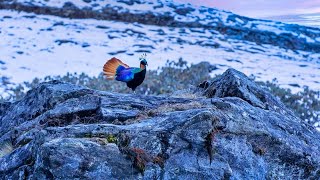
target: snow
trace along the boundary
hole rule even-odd
[[[264,20],[252,20],[248,22],[244,22],[244,17],[235,15],[230,12],[211,8],[201,7],[195,7],[190,4],[184,4],[178,3],[172,0],[137,0],[134,5],[128,4],[129,0],[98,0],[87,2],[80,0],[31,0],[33,1],[25,0],[18,0],[14,1],[12,2],[17,2],[28,5],[33,4],[31,5],[54,7],[59,8],[63,7],[65,3],[70,2],[80,9],[86,8],[90,8],[95,11],[102,11],[105,7],[109,7],[114,9],[120,12],[130,12],[136,14],[142,13],[149,12],[156,14],[169,14],[173,16],[175,20],[183,22],[198,22],[204,25],[218,23],[223,23],[228,26],[243,26],[249,28],[256,29],[273,32],[277,34],[288,33],[297,36],[298,34],[286,28],[290,29],[289,25],[279,22],[268,21]],[[179,15],[174,11],[178,8],[190,8],[194,10],[190,11],[187,15]],[[305,35],[300,35],[311,43],[316,42],[320,42],[319,40],[313,37],[309,37]],[[311,20],[318,19],[320,15],[303,15],[304,19],[309,19]],[[235,16],[235,21],[227,20],[231,16]],[[320,29],[315,32],[320,34]]]
[[[280,34],[284,33],[286,32],[276,27],[268,25],[269,24],[257,24],[256,27],[256,29],[261,29],[261,30],[273,32],[279,35]]]
[[[159,66],[163,66],[167,60],[177,60],[181,57],[190,63],[197,63],[203,61],[208,61],[220,68],[213,73],[220,74],[230,67],[237,69],[248,75],[254,74],[258,80],[269,81],[276,78],[283,87],[292,87],[288,84],[308,85],[313,89],[320,90],[320,62],[319,64],[320,54],[299,51],[295,52],[268,45],[258,45],[254,43],[230,39],[226,40],[222,34],[213,34],[209,31],[199,28],[188,29],[184,28],[173,28],[152,26],[135,23],[131,24],[119,22],[95,20],[94,19],[74,20],[44,15],[36,15],[28,13],[0,10],[0,17],[9,16],[13,18],[3,18],[0,22],[1,31],[0,56],[5,68],[1,70],[1,75],[11,78],[10,81],[14,83],[20,83],[24,81],[30,81],[36,77],[42,78],[48,75],[63,75],[69,72],[84,72],[92,76],[97,76],[101,71],[105,61],[115,56],[121,59],[131,66],[138,66],[138,59],[143,52],[147,51],[149,68],[155,69]],[[219,48],[203,45],[215,43],[221,44]],[[159,30],[164,31],[164,35],[159,35]]]
[[[154,69],[165,65],[167,60],[177,60],[181,57],[189,63],[197,63],[203,61],[208,61],[220,68],[212,74],[220,74],[230,67],[237,69],[248,75],[254,74],[258,80],[267,81],[276,78],[282,87],[288,87],[295,91],[302,90],[289,84],[297,84],[301,86],[308,86],[312,89],[320,90],[320,54],[301,51],[292,51],[269,45],[258,45],[252,42],[230,39],[217,31],[199,28],[183,28],[163,27],[139,24],[89,19],[70,19],[51,16],[5,10],[0,10],[0,61],[5,63],[0,65],[0,76],[9,77],[11,82],[18,83],[31,80],[36,77],[42,78],[48,75],[64,75],[68,72],[85,73],[92,76],[97,76],[101,71],[105,61],[115,56],[132,66],[139,66],[139,57],[143,52],[147,52],[149,68]],[[155,14],[170,14],[179,22],[198,22],[204,25],[222,23],[227,26],[234,26],[272,32],[277,34],[288,33],[305,39],[310,43],[320,43],[320,38],[314,38],[292,30],[292,26],[283,23],[263,20],[249,20],[244,17],[235,15],[230,12],[209,8],[201,7],[197,9],[189,4],[178,4],[170,0],[141,0],[133,5],[129,5],[118,0],[97,0],[87,3],[81,0],[17,0],[11,2],[19,2],[28,5],[46,6],[60,8],[67,2],[71,2],[79,8],[91,8],[96,11],[100,11],[106,7],[116,9],[120,12],[140,13],[151,12]],[[186,16],[177,14],[174,8],[193,8]],[[307,29],[307,31],[320,34],[320,29]],[[0,93],[4,94],[4,90],[0,88]],[[219,44],[218,48],[213,45]]]

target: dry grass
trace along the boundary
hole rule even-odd
[[[126,120],[125,122],[119,124],[123,125],[127,125],[140,122],[151,117],[154,117],[165,113],[177,111],[182,111],[192,109],[202,108],[206,106],[200,103],[201,102],[194,101],[193,102],[187,103],[181,103],[167,104],[163,104],[154,109],[147,110],[143,112],[142,112],[135,118]]]
[[[178,111],[182,111],[190,109],[195,109],[205,107],[199,102],[194,101],[196,102],[185,103],[187,104],[181,103],[169,104],[165,104],[161,105],[155,109],[148,110],[146,113],[149,117],[152,117],[161,114],[171,112]]]
[[[153,156],[143,149],[137,148],[128,148],[124,150],[125,154],[127,154],[127,157],[131,159],[133,163],[133,166],[143,175],[146,168],[147,163],[151,163],[159,165],[159,167],[164,168],[165,160],[161,155]]]

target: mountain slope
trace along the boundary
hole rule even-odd
[[[19,10],[41,14],[53,15],[71,18],[92,18],[106,20],[113,20],[132,23],[135,22],[151,25],[180,27],[209,28],[219,31],[221,34],[225,34],[231,38],[251,41],[263,44],[270,44],[289,49],[296,50],[303,50],[315,52],[320,52],[320,39],[318,35],[320,30],[316,28],[306,28],[302,26],[284,24],[261,20],[257,21],[253,19],[240,16],[227,12],[217,10],[211,8],[201,7],[197,9],[189,5],[173,3],[172,1],[150,0],[129,0],[85,1],[78,0],[74,1],[67,1],[53,0],[49,1],[41,0],[31,2],[23,0],[14,1],[6,0],[0,8],[5,9],[10,9]],[[270,38],[265,38],[267,36]]]
[[[1,76],[10,78],[11,82],[16,83],[47,75],[60,75],[69,72],[84,72],[90,75],[98,75],[101,71],[101,65],[108,59],[114,56],[119,57],[133,66],[137,66],[140,53],[147,52],[151,69],[165,64],[166,60],[175,60],[182,58],[191,63],[196,63],[202,61],[208,61],[220,68],[213,74],[219,74],[229,67],[239,69],[248,75],[253,74],[260,80],[271,80],[276,77],[282,86],[293,88],[299,86],[307,85],[314,89],[320,89],[320,73],[320,60],[319,29],[268,21],[251,19],[215,9],[202,7],[196,9],[190,5],[178,4],[171,1],[155,1],[129,0],[107,1],[61,1],[57,0],[43,1],[8,0],[0,2],[0,19],[1,35],[3,39],[0,43],[0,60]]]

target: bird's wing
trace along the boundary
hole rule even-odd
[[[117,73],[124,69],[129,68],[129,66],[128,65],[124,63],[120,60],[114,57],[112,58],[106,62],[103,68],[103,72],[106,77],[106,78],[111,80],[115,78]]]
[[[116,80],[124,82],[128,82],[134,79],[134,74],[139,72],[142,70],[139,68],[126,68],[122,70],[116,74]]]

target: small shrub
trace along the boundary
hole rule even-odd
[[[293,110],[298,117],[310,124],[313,125],[320,127],[320,92],[312,90],[305,86],[302,91],[301,91],[297,93],[292,93],[290,89],[286,89],[280,87],[276,84],[277,82],[275,78],[272,82],[266,81],[268,82],[256,82],[259,84],[269,90],[272,94],[276,96],[289,108]]]
[[[165,163],[165,160],[161,155],[153,156],[143,149],[137,148],[127,148],[122,151],[128,156],[126,157],[130,158],[133,162],[133,166],[143,175],[147,164],[150,163],[156,164],[160,166],[159,167],[163,168]]]
[[[144,173],[146,164],[151,161],[151,157],[145,150],[138,148],[130,148],[126,150],[126,151],[127,156],[133,161],[133,166],[143,175]]]
[[[215,136],[219,131],[216,129],[214,129],[210,131],[205,138],[205,146],[207,150],[209,157],[210,163],[211,165],[213,157],[214,149],[214,148],[212,144],[215,140]]]
[[[164,168],[165,159],[160,155],[157,156],[153,158],[153,163],[157,164],[162,168]]]

